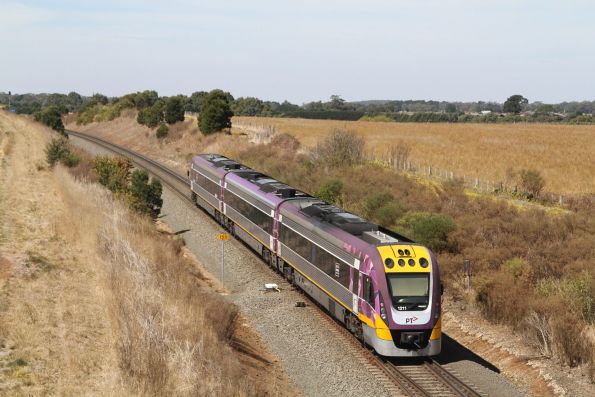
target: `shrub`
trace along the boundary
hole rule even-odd
[[[80,158],[77,154],[73,153],[69,145],[67,140],[64,138],[53,138],[47,145],[45,151],[48,164],[52,167],[58,162],[59,162],[68,167],[74,167],[80,162]]]
[[[128,191],[128,199],[130,207],[137,212],[144,213],[155,217],[159,214],[163,200],[161,199],[162,189],[161,183],[158,179],[152,178],[149,182],[149,176],[146,170],[135,170],[132,174],[130,184]]]
[[[167,124],[162,123],[159,127],[156,132],[156,137],[160,139],[165,137],[167,136],[169,131],[169,126],[168,128]]]
[[[453,220],[450,216],[442,214],[437,214],[421,212],[416,212],[405,215],[401,224],[411,231],[413,237],[416,241],[429,247],[433,250],[438,251],[448,248],[448,234],[455,230],[456,226]]]
[[[334,130],[329,136],[315,147],[312,154],[315,160],[322,162],[332,167],[345,166],[351,166],[362,162],[364,158],[364,139],[356,135],[353,132],[344,130]]]
[[[98,156],[95,160],[94,169],[98,177],[98,182],[113,192],[125,192],[127,188],[129,177],[131,164],[128,160],[120,157]]]
[[[398,218],[403,215],[403,210],[401,205],[396,200],[392,194],[387,192],[380,192],[367,197],[364,201],[364,208],[363,208],[365,216],[386,227],[393,225]]]
[[[341,203],[341,195],[344,185],[342,181],[338,179],[331,179],[326,182],[316,191],[314,195],[319,198],[327,202],[340,205]]]
[[[526,289],[526,284],[519,281],[510,273],[501,271],[491,274],[476,282],[476,299],[478,304],[486,318],[497,323],[509,324],[518,327],[526,317],[529,302],[527,298],[529,293]]]
[[[529,264],[525,260],[521,258],[515,257],[503,263],[504,268],[511,274],[516,278],[521,278],[519,277],[526,276],[530,272],[530,268]]]
[[[528,196],[528,198],[538,198],[541,192],[545,186],[545,181],[538,170],[521,170],[519,173],[519,183],[521,188]]]

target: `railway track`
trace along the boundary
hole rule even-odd
[[[388,359],[381,358],[365,347],[346,329],[339,324],[318,306],[313,305],[315,315],[330,325],[332,332],[346,342],[349,350],[355,354],[363,367],[370,371],[385,388],[391,394],[415,397],[427,396],[454,397],[479,397],[483,395],[431,358],[424,359],[419,365],[399,365]],[[158,162],[143,155],[102,139],[66,129],[67,134],[88,141],[127,158],[139,167],[144,168],[152,174],[159,178],[180,196],[192,203],[188,190],[188,179]]]

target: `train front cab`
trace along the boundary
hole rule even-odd
[[[378,291],[385,297],[380,299],[380,313],[375,312],[373,321],[362,317],[364,338],[366,342],[374,348],[378,354],[385,356],[406,357],[431,356],[439,354],[441,350],[441,289],[437,265],[433,256],[427,248],[415,245],[386,245],[377,247],[382,261],[386,278],[388,291]]]

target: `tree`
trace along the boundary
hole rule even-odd
[[[34,114],[34,118],[35,120],[44,124],[58,132],[65,135],[65,129],[61,117],[64,111],[68,112],[65,107],[53,106],[49,106],[40,111]]]
[[[184,104],[182,100],[179,96],[174,96],[176,97],[171,97],[166,99],[165,103],[164,112],[164,120],[169,124],[173,124],[179,121],[184,121]]]
[[[252,97],[242,98],[243,97],[237,99],[232,103],[232,108],[234,115],[243,116],[254,116],[261,115],[265,109],[265,106],[263,101],[257,98]]]
[[[219,131],[231,127],[231,118],[233,115],[230,104],[229,95],[220,90],[212,90],[205,99],[198,120],[198,124],[199,128],[203,134],[208,134]]]
[[[187,105],[186,110],[189,111],[199,113],[202,109],[202,108],[204,101],[208,95],[208,92],[202,91],[198,91],[200,92],[196,92],[192,93],[189,99],[189,103]]]
[[[503,111],[506,113],[512,113],[519,114],[523,109],[524,105],[528,104],[528,100],[521,95],[513,95],[508,98],[505,102],[503,106]]]
[[[82,106],[83,102],[81,95],[76,92],[70,92],[67,97],[69,98],[67,99],[69,111],[75,112],[76,111]]]
[[[164,105],[162,101],[158,101],[151,107],[144,108],[139,111],[137,118],[137,122],[150,128],[154,128],[158,126],[162,122],[164,118],[164,110],[163,112]]]
[[[161,198],[162,192],[162,187],[161,182],[157,179],[152,177],[149,182],[149,176],[146,170],[135,170],[132,174],[130,184],[128,191],[128,198],[131,208],[138,212],[148,214],[155,217],[159,214],[163,201]]]

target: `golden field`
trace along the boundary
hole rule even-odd
[[[397,123],[358,121],[312,120],[304,119],[252,117],[233,117],[234,124],[261,126],[274,126],[276,133],[288,133],[295,136],[306,146],[312,146],[331,131],[338,128],[351,130],[365,138],[368,150],[380,157],[385,157],[389,147],[403,141],[411,148],[410,161],[419,165],[436,167],[453,172],[457,175],[497,182],[506,181],[508,170],[535,169],[541,172],[546,181],[546,191],[567,195],[595,193],[595,125],[519,124],[460,124],[438,123]]]

